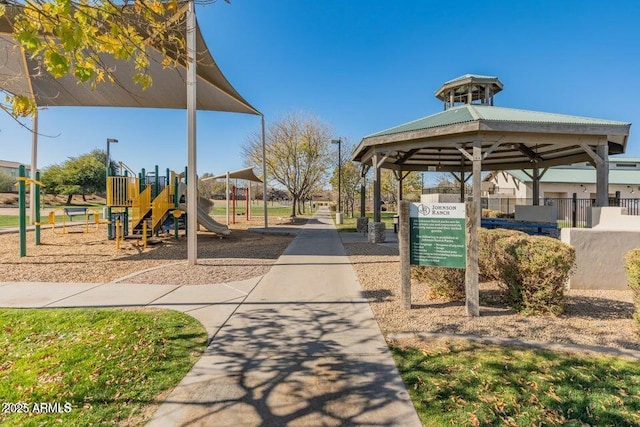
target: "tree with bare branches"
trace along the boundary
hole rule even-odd
[[[292,217],[301,212],[301,202],[320,188],[325,180],[329,161],[329,150],[330,136],[329,127],[318,118],[310,114],[300,113],[291,113],[272,123],[267,128],[265,137],[266,157],[266,166],[268,178],[282,185],[289,193],[293,199],[292,210]],[[262,166],[262,146],[261,135],[253,134],[246,142],[243,148],[243,152],[248,166]]]

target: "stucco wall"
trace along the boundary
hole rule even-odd
[[[556,222],[558,215],[556,206],[537,206],[517,205],[515,208],[515,219],[523,221],[544,222]]]
[[[640,246],[640,231],[620,231],[604,229],[564,228],[561,231],[561,240],[575,248],[576,256],[576,268],[569,280],[568,286],[572,289],[628,289],[626,275],[624,269],[624,255],[630,250]]]

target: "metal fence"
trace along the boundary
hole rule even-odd
[[[557,218],[559,227],[585,227],[587,223],[587,210],[595,205],[595,199],[581,199],[575,197],[571,198],[541,198],[538,205],[544,205],[555,206],[557,209]],[[499,211],[508,214],[514,214],[516,205],[533,205],[533,199],[509,198],[482,198],[482,208]],[[609,198],[609,206],[618,206],[626,209],[626,215],[640,215],[640,199],[636,198],[615,198]]]

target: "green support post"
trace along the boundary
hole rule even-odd
[[[165,184],[166,186],[170,186],[172,183],[171,184],[170,173],[170,169],[168,168],[166,169]]]
[[[154,184],[155,188],[154,197],[157,197],[160,191],[159,180],[159,169],[158,165],[155,165],[155,182]]]
[[[107,230],[107,234],[108,240],[112,240],[115,238],[113,234],[112,225],[112,211],[111,207],[107,204],[106,210]],[[107,193],[109,190],[109,177],[111,176],[110,172],[110,168],[107,168]]]
[[[186,211],[185,213],[184,223],[185,227],[185,233],[189,232],[188,231],[188,224],[187,217],[188,213]],[[185,184],[188,185],[188,169],[185,165],[184,176]]]
[[[36,183],[35,188],[35,244],[40,246],[40,223],[41,219],[40,206],[40,185]],[[36,171],[35,176],[36,181],[40,181],[40,172]]]
[[[19,237],[20,253],[20,257],[26,256],[26,199],[25,192],[26,194],[25,175],[25,169],[24,165],[19,165],[19,175],[20,179],[18,184],[19,190]]]
[[[178,178],[177,175],[174,179],[174,206],[177,210],[179,204],[178,185]],[[174,216],[174,240],[178,240],[178,235],[179,229],[178,224],[178,220],[179,219]]]
[[[140,192],[144,191],[144,190],[146,186],[146,172],[144,168],[143,168],[141,173],[140,186]]]

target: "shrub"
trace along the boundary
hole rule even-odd
[[[515,215],[502,212],[503,211],[488,209],[482,209],[482,217],[489,218],[514,218],[512,217]]]
[[[453,301],[464,300],[466,295],[465,290],[465,269],[448,268],[444,267],[418,266],[411,266],[411,277],[419,282],[426,283],[429,287],[429,298]]]
[[[640,326],[640,248],[636,248],[626,253],[625,258],[625,269],[628,281],[628,285],[634,292],[635,310],[634,319]]]
[[[526,233],[517,230],[505,229],[488,229],[480,228],[478,232],[478,253],[479,275],[482,280],[499,280],[501,276],[500,273],[500,268],[497,263],[496,254],[496,242],[501,239],[514,236],[526,236]]]
[[[515,236],[501,239],[496,242],[497,251],[496,257],[501,275],[500,281],[507,291],[507,295],[513,307],[524,314],[561,314],[564,310],[564,292],[565,284],[573,268],[575,261],[575,250],[570,246],[550,237],[534,236]]]

